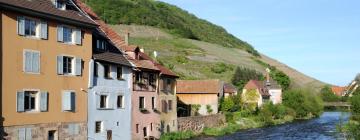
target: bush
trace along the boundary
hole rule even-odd
[[[350,101],[351,101],[352,108],[351,108],[354,115],[360,115],[360,95],[353,95],[355,96],[351,97]]]
[[[341,100],[340,97],[339,97],[333,93],[330,87],[328,86],[324,86],[321,90],[320,92],[322,100],[328,102],[337,102]]]
[[[197,104],[192,104],[191,107],[191,111],[193,116],[198,116],[199,114],[199,112],[201,105]]]
[[[287,107],[291,108],[292,109],[296,112],[296,117],[301,118],[307,117],[309,115],[319,116],[321,113],[323,109],[323,105],[322,101],[320,97],[310,93],[310,91],[306,90],[292,90],[285,92],[283,95],[283,104]]]
[[[210,114],[213,112],[213,108],[212,110],[211,105],[206,105],[207,113]]]
[[[225,98],[222,103],[221,106],[221,111],[226,112],[231,110],[234,106],[235,105],[232,99],[230,98]]]
[[[161,136],[160,140],[178,140],[189,139],[195,136],[195,134],[191,131],[182,131],[180,132],[176,132],[166,133],[162,135]]]
[[[220,63],[216,63],[215,66],[211,67],[211,71],[215,73],[219,74],[223,73],[227,71],[231,71],[233,70],[233,66],[232,66],[228,64],[222,63],[224,62],[218,62]]]

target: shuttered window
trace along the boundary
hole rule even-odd
[[[69,135],[76,135],[80,134],[80,128],[79,124],[71,123],[69,124],[68,125],[68,131]]]
[[[96,121],[95,124],[95,133],[100,133],[102,130],[102,122],[100,121]]]
[[[74,75],[81,76],[82,74],[82,60],[81,58],[77,58],[68,56],[57,56],[57,73],[60,75]]]
[[[19,128],[18,131],[18,140],[32,140],[32,128]]]
[[[57,38],[58,42],[62,42],[64,43],[71,44],[82,45],[82,31],[80,29],[67,26],[62,25],[58,25],[57,32]]]
[[[41,21],[36,19],[20,16],[16,19],[18,20],[18,25],[17,23],[18,29],[17,27],[18,33],[19,35],[24,36],[38,38],[44,39],[48,39],[48,25],[46,21]]]
[[[31,111],[31,112],[35,111],[39,111],[44,112],[48,111],[48,92],[46,91],[40,91],[42,92],[36,91],[29,91],[25,90],[23,91],[18,91],[17,94],[17,112],[27,112]]]
[[[62,105],[63,111],[68,111],[75,112],[76,99],[75,92],[68,91],[64,91],[66,92],[63,92],[62,99]]]
[[[29,50],[24,50],[24,60],[23,64],[24,66],[23,68],[24,72],[31,73],[40,73],[40,53],[39,51]]]

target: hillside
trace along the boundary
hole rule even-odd
[[[286,73],[290,78],[292,82],[291,87],[304,87],[318,89],[324,85],[324,83],[303,74],[263,54],[261,58],[257,58],[243,50],[236,48],[227,48],[220,45],[205,42],[196,40],[180,38],[165,32],[161,29],[149,26],[129,25],[111,25],[111,27],[121,35],[125,35],[124,31],[127,30],[131,33],[130,43],[138,45],[145,50],[146,53],[152,56],[154,51],[158,52],[157,60],[181,76],[182,79],[220,79],[229,82],[234,73],[235,67],[240,66],[256,70],[265,74],[265,66],[256,61],[257,60],[267,63]],[[219,72],[219,71],[213,68],[218,68],[220,67],[225,68]]]
[[[173,35],[184,38],[198,40],[212,43],[219,44],[224,47],[233,48],[239,48],[247,51],[255,56],[259,56],[259,53],[249,44],[237,38],[230,34],[223,28],[219,26],[213,24],[205,20],[199,18],[177,7],[160,1],[148,0],[83,0],[86,4],[90,6],[94,12],[98,14],[106,23],[113,24],[125,24],[129,25],[133,24],[140,25],[146,25],[160,28]]]

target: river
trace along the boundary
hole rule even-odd
[[[318,118],[309,120],[299,121],[282,125],[275,126],[263,128],[251,129],[237,132],[233,134],[220,137],[212,138],[198,138],[204,140],[314,140],[312,139],[321,140],[332,140],[345,139],[343,135],[337,132],[336,125],[340,123],[340,118],[344,122],[348,121],[350,114],[343,112],[325,112]]]

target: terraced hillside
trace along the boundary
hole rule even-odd
[[[292,79],[292,87],[302,87],[319,89],[318,88],[324,86],[324,83],[301,73],[289,67],[284,64],[262,54],[262,58],[257,58],[242,49],[223,47],[219,45],[196,40],[186,39],[174,36],[165,32],[160,29],[148,26],[128,25],[109,25],[121,35],[124,35],[124,31],[129,31],[131,35],[130,40],[130,44],[137,45],[144,49],[146,53],[152,56],[154,51],[156,51],[158,55],[156,59],[180,75],[182,79],[220,79],[226,81],[230,81],[236,67],[240,66],[254,69],[260,72],[265,72],[265,66],[258,62],[257,59],[273,66],[287,74]]]

